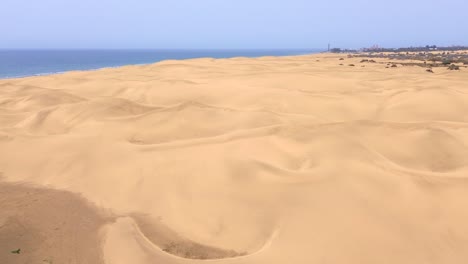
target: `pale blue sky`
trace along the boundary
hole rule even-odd
[[[326,48],[328,41],[335,47],[361,48],[377,44],[388,47],[434,44],[439,45],[468,45],[468,21],[467,17],[468,0],[395,0],[391,1],[375,0],[335,1],[285,0],[99,0],[0,0],[0,48],[202,48]]]

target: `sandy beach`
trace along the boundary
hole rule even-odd
[[[439,66],[430,73],[424,67],[401,65],[399,61],[376,58],[375,63],[361,62],[363,57],[349,58],[345,55],[328,53],[302,56],[218,59],[203,58],[25,78],[0,80],[0,263],[93,264],[177,264],[202,263],[225,264],[345,263],[362,264],[466,263],[468,259],[468,68],[462,67],[455,72]]]

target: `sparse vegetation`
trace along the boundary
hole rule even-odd
[[[449,52],[445,52],[445,56],[441,51],[429,51],[427,52],[423,52],[404,54],[407,52],[390,52],[386,54],[373,52],[365,53],[351,54],[347,55],[352,58],[362,58],[361,63],[365,62],[374,63],[380,63],[385,64],[389,67],[409,66],[432,67],[448,67],[452,64],[458,65],[458,68],[465,67],[468,65],[468,52],[459,52],[455,53]],[[378,58],[385,59],[388,61],[382,62],[377,62],[370,58]],[[398,64],[395,62],[392,63],[391,60],[398,60]],[[397,66],[393,66],[394,63]],[[455,69],[454,67],[451,68]]]
[[[443,59],[442,62],[443,65],[449,65],[453,63],[454,61],[450,59]],[[445,53],[442,54],[445,55]]]

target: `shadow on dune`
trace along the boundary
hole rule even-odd
[[[104,212],[100,211],[80,196],[69,192],[36,187],[29,185],[0,182],[0,263],[16,264],[25,263],[65,263],[88,264],[99,264],[104,263],[102,256],[100,228],[111,219],[105,216]]]

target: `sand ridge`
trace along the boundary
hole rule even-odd
[[[111,212],[111,220],[104,223],[96,216],[94,228],[101,230],[96,240],[103,259],[88,263],[186,263],[390,263],[463,263],[468,257],[468,116],[468,70],[452,71],[445,68],[434,68],[434,74],[416,66],[387,67],[386,58],[375,58],[376,63],[361,62],[362,58],[349,58],[341,54],[318,54],[304,56],[220,59],[204,58],[34,77],[0,80],[0,169],[4,184],[30,183],[74,196],[78,194],[96,207]],[[23,209],[19,207],[7,214],[20,215]]]

